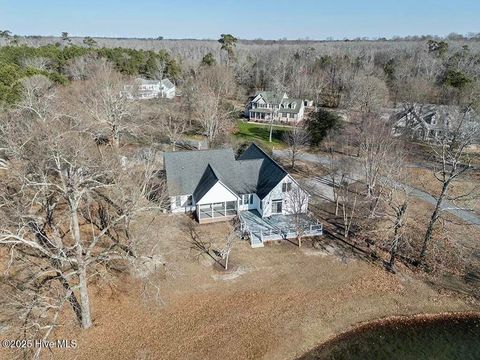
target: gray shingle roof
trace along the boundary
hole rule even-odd
[[[282,103],[283,106],[284,104],[284,108],[280,107],[279,112],[282,113],[291,113],[298,114],[303,104],[303,100],[299,99],[285,99]],[[292,108],[287,107],[291,104],[295,104],[295,106],[296,107]]]
[[[171,196],[193,194],[196,201],[202,198],[217,181],[221,182],[238,195],[252,193],[256,193],[262,200],[288,173],[253,143],[236,161],[232,149],[211,150],[164,153],[164,164],[166,172],[168,189]]]
[[[166,171],[167,181],[167,185],[170,195],[182,195],[193,194],[206,170],[209,164],[214,167],[222,170],[235,162],[235,156],[232,149],[220,149],[218,150],[184,151],[185,152],[170,152],[164,154],[164,166]]]
[[[285,94],[284,92],[266,91],[260,91],[262,92],[257,92],[255,96],[261,95],[267,103],[272,104],[280,104]]]
[[[207,168],[201,178],[194,192],[193,193],[193,197],[196,199],[201,199],[216,183],[220,180],[215,171],[212,167],[211,165],[207,165]]]
[[[171,89],[175,87],[175,85],[167,78],[166,78],[162,80],[161,83],[166,89]]]
[[[260,199],[263,199],[288,173],[264,152],[264,151],[254,144],[247,148],[244,153],[240,155],[239,160],[246,160],[261,159],[262,163],[258,173],[258,178],[256,188],[256,192]]]

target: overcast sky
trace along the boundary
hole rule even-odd
[[[220,33],[231,33],[240,38],[249,39],[261,38],[266,39],[286,38],[291,39],[308,38],[312,39],[370,37],[385,37],[428,34],[445,35],[454,32],[465,34],[469,32],[480,32],[480,0],[290,0],[262,0],[258,1],[238,0],[139,0],[133,1],[115,0],[0,0],[0,30],[8,30],[21,35],[58,35],[65,30],[73,36],[143,37],[188,38],[218,38]]]

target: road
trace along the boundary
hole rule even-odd
[[[480,227],[480,216],[468,210],[462,209],[447,201],[443,201],[441,209],[463,221]],[[308,182],[308,185],[320,192],[325,199],[333,200],[333,192],[331,188],[331,183],[328,177],[311,177]],[[298,155],[298,159],[304,161],[324,165],[329,165],[332,160],[327,157],[309,153],[303,153]],[[410,192],[414,196],[430,204],[435,205],[437,200],[434,196],[426,192],[405,184],[404,185]],[[273,150],[273,157],[284,158],[288,158],[289,154],[288,150]],[[361,172],[357,171],[352,174],[352,178],[355,180],[361,180]]]

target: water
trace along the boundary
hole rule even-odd
[[[413,360],[428,359],[442,360],[443,359],[480,360],[480,317],[451,317],[446,319],[426,320],[420,320],[365,326],[341,336],[335,340],[304,355],[299,359],[306,360],[333,359],[337,360],[364,359]]]

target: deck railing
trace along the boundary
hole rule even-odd
[[[318,236],[323,235],[323,225],[317,221],[317,223],[302,227],[298,229],[294,226],[288,226],[280,228],[274,228],[266,230],[262,230],[254,231],[250,230],[248,226],[242,219],[240,222],[241,226],[241,230],[243,234],[248,235],[252,242],[257,237],[262,243],[265,241],[270,241],[294,238],[300,234],[300,237],[311,236]]]

